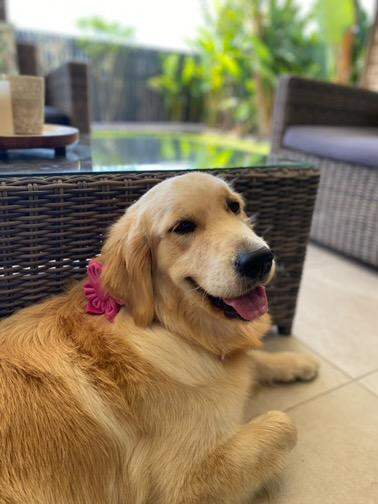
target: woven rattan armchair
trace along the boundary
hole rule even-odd
[[[89,133],[90,129],[88,67],[87,63],[77,62],[68,62],[46,76],[45,75],[46,101],[46,122],[55,122],[63,124],[69,124],[78,128],[83,133]],[[18,67],[21,75],[40,75],[38,52],[38,48],[34,45],[29,43],[19,42],[17,48]],[[6,4],[5,0],[0,0],[0,21],[6,21]]]
[[[303,161],[308,161],[320,168],[321,177],[312,224],[311,236],[314,241],[375,267],[378,267],[378,93],[361,89],[287,76],[280,80],[275,106],[273,124],[272,155]]]

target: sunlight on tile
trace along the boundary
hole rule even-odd
[[[377,313],[378,299],[378,281],[375,273],[365,268],[317,247],[312,245],[309,248],[300,292],[294,329],[294,334],[299,339],[335,365],[349,375],[356,378],[376,369],[378,364],[378,350],[377,337],[378,317]]]
[[[290,456],[289,465],[283,477],[279,488],[271,492],[269,497],[262,497],[255,502],[259,504],[376,504],[378,500],[378,428],[378,398],[356,383],[352,383],[311,401],[292,409],[289,413],[297,425],[298,431],[298,445]]]

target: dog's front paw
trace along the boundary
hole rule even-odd
[[[318,360],[309,354],[296,354],[294,360],[292,372],[292,381],[297,380],[308,381],[313,380],[317,376],[319,368],[319,364]]]
[[[281,354],[284,364],[280,367],[280,371],[276,377],[276,381],[287,383],[297,381],[308,381],[312,380],[317,376],[319,368],[319,363],[316,358],[309,354],[304,354],[292,352],[285,352]]]
[[[252,422],[260,431],[264,432],[270,443],[281,449],[287,450],[287,449],[291,450],[296,445],[297,439],[297,430],[291,418],[285,413],[281,411],[272,410],[254,419]]]

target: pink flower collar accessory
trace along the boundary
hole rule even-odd
[[[84,294],[87,300],[86,312],[93,315],[104,315],[111,323],[124,303],[112,297],[109,293],[105,292],[101,285],[101,274],[104,268],[102,264],[93,258],[87,267],[88,280],[84,285]]]

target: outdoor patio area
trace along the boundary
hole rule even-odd
[[[377,315],[378,295],[376,274],[372,271],[314,245],[309,245],[294,327],[295,336],[290,338],[271,336],[266,339],[266,347],[272,351],[293,350],[310,352],[320,360],[319,377],[311,383],[302,383],[264,388],[250,406],[249,416],[275,409],[283,409],[292,417],[298,427],[298,445],[291,454],[289,464],[280,483],[259,499],[258,504],[376,504],[378,488],[377,474],[378,418],[378,370]]]
[[[141,0],[137,2],[66,0],[47,10],[46,0],[0,0],[0,504],[378,504],[378,0]],[[255,350],[265,331],[264,351]]]

